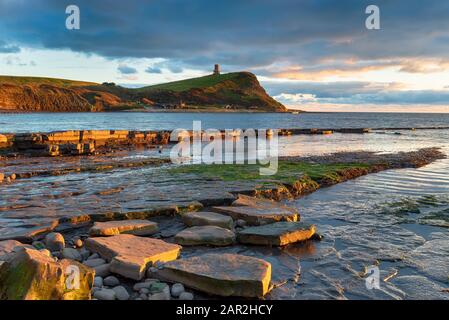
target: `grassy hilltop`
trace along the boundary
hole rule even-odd
[[[254,74],[247,72],[238,72],[218,75],[211,75],[134,89],[126,88],[110,83],[99,84],[88,82],[47,78],[0,76],[0,110],[23,111],[48,111],[52,112],[71,111],[114,111],[140,109],[163,110],[186,110],[195,109],[203,111],[233,111],[283,112],[287,110],[284,106],[269,96],[260,84]]]

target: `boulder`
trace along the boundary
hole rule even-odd
[[[146,236],[154,234],[158,231],[158,224],[147,220],[125,220],[123,221],[95,222],[94,226],[90,230],[90,236],[110,236],[122,234],[131,234],[141,236]]]
[[[85,246],[92,252],[98,253],[101,257],[111,262],[110,269],[111,272],[136,280],[142,279],[145,274],[147,267],[157,262],[167,262],[175,259],[180,255],[181,246],[175,244],[171,244],[157,239],[139,237],[132,235],[122,234],[117,236],[107,237],[89,238],[85,240]]]
[[[48,234],[45,237],[45,243],[47,248],[52,252],[57,251],[61,251],[64,249],[65,245],[65,240],[62,234],[53,232]]]
[[[89,300],[95,273],[93,270],[75,261],[66,259],[56,262],[50,257],[39,251],[33,249],[25,248],[16,253],[9,261],[2,264],[0,268],[0,300]]]
[[[229,229],[233,229],[233,221],[231,217],[213,212],[189,212],[182,215],[182,219],[185,224],[190,227],[195,226],[216,226]]]
[[[281,246],[310,239],[315,233],[315,226],[303,223],[304,222],[279,222],[261,226],[249,227],[238,232],[237,237],[238,242],[245,244],[278,246]]]
[[[211,294],[221,296],[250,297],[248,298],[262,297],[269,292],[270,288],[271,274],[271,264],[264,260],[257,258],[236,254],[205,254],[203,255],[169,262],[164,264],[163,268],[158,270],[154,276],[166,281],[181,283],[188,287]]]
[[[235,241],[235,233],[227,229],[222,228],[215,226],[196,226],[184,230],[175,235],[174,241],[181,245],[189,246],[202,245],[223,246],[232,245]]]

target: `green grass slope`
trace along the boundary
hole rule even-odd
[[[52,78],[38,77],[32,77],[12,76],[8,76],[0,75],[0,83],[4,83],[16,85],[32,85],[36,86],[41,85],[51,85],[63,87],[78,86],[96,85],[95,83],[89,82],[72,80]]]

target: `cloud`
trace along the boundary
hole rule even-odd
[[[161,68],[155,67],[150,66],[146,68],[145,72],[151,74],[161,74],[162,72]]]
[[[65,3],[55,0],[36,0],[31,3],[20,1],[1,1],[0,6],[0,28],[5,36],[23,45],[55,49],[67,48],[77,52],[95,53],[105,57],[118,58],[132,57],[161,58],[179,61],[180,65],[170,71],[177,72],[182,68],[209,68],[214,63],[221,63],[225,69],[255,69],[280,61],[288,61],[303,66],[316,65],[323,59],[331,58],[346,59],[353,57],[359,60],[372,60],[402,57],[449,57],[449,20],[447,16],[449,2],[437,0],[424,1],[419,0],[399,1],[378,0],[376,4],[381,8],[381,31],[365,30],[364,23],[366,18],[365,9],[372,2],[367,0],[315,1],[280,0],[276,1],[207,0],[185,1],[181,0],[159,1],[130,0],[123,2],[77,0],[81,13],[81,30],[70,31],[65,28]],[[17,18],[19,11],[22,18]]]
[[[268,93],[272,95],[277,100],[287,105],[299,105],[312,103],[317,104],[375,105],[449,105],[449,90],[404,90],[401,84],[394,83],[360,82],[328,82],[322,83],[316,82],[294,81],[266,81],[261,83],[267,87]]]
[[[117,69],[121,74],[126,75],[136,74],[138,72],[137,69],[134,68],[126,65],[119,65]]]

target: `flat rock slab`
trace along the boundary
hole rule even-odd
[[[157,223],[146,220],[125,220],[121,221],[96,222],[90,230],[90,236],[110,236],[122,234],[130,234],[142,236],[146,236],[154,234],[158,231],[158,227]]]
[[[281,246],[310,239],[315,233],[315,225],[311,225],[300,222],[279,222],[267,225],[251,227],[244,229],[238,233],[237,238],[238,242],[245,244],[278,246]]]
[[[224,214],[231,216],[235,220],[243,220],[249,225],[260,225],[272,223],[282,221],[291,221],[293,222],[298,221],[298,214],[289,210],[286,210],[281,207],[276,208],[270,207],[265,208],[261,207],[239,206],[220,206],[218,207],[213,207],[212,210]]]
[[[188,226],[216,226],[228,229],[233,229],[233,219],[229,216],[213,212],[189,212],[182,215],[182,219],[184,223]]]
[[[175,237],[175,242],[181,245],[187,246],[204,245],[221,246],[225,246],[230,245],[234,243],[236,238],[234,233],[231,230],[215,226],[197,226],[188,228],[178,233]]]
[[[132,235],[122,234],[117,236],[90,238],[86,239],[85,243],[85,247],[92,252],[97,253],[106,260],[110,261],[110,271],[128,278],[136,280],[142,279],[147,268],[157,262],[165,262],[175,260],[179,255],[181,250],[181,246],[175,244],[171,244],[157,239],[139,237]]]
[[[206,254],[204,255],[174,261],[166,263],[162,269],[156,271],[156,276],[163,280],[176,283],[181,283],[188,287],[211,294],[221,296],[248,297],[253,298],[258,297],[262,297],[269,292],[270,288],[271,274],[271,264],[264,260],[257,258],[235,254]]]

